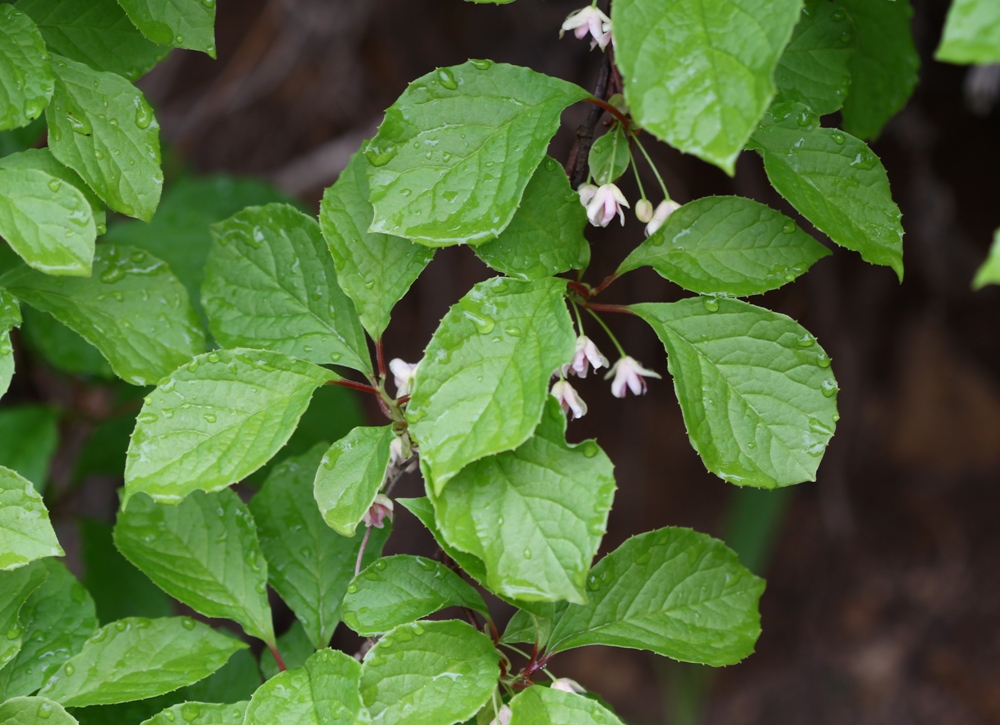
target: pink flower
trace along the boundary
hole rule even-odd
[[[563,23],[560,34],[560,39],[568,31],[572,30],[576,38],[582,39],[589,34],[592,36],[591,47],[600,46],[603,52],[612,40],[612,32],[611,19],[595,6],[588,6],[570,14]]]
[[[670,200],[665,200],[658,205],[651,219],[647,225],[645,230],[645,234],[648,238],[659,229],[673,212],[680,208],[681,205],[674,201]]]
[[[569,693],[581,695],[585,694],[586,690],[577,682],[569,678],[559,678],[554,681],[551,686],[551,689],[558,690]]]
[[[558,400],[564,412],[568,414],[571,412],[570,418],[582,418],[587,412],[587,406],[574,389],[565,379],[561,379],[552,386],[551,395]]]
[[[575,353],[573,359],[566,372],[571,371],[581,378],[585,378],[589,370],[589,365],[593,366],[595,370],[600,368],[609,366],[609,361],[598,349],[594,343],[585,335],[580,335],[577,339]]]
[[[408,435],[404,434],[403,436],[395,436],[390,444],[390,465],[399,467],[409,459],[412,454],[412,446]]]
[[[624,209],[629,207],[627,200],[615,184],[606,184],[598,187],[588,184],[584,184],[579,187],[578,192],[581,202],[586,208],[588,219],[593,226],[606,227],[614,218],[616,214],[620,217],[621,224],[624,225]]]
[[[512,717],[512,709],[507,705],[503,705],[497,713],[497,717],[491,721],[490,725],[509,725]]]
[[[369,510],[362,516],[362,521],[366,526],[378,528],[383,528],[386,517],[391,521],[393,517],[393,504],[392,500],[383,494],[378,494]]]
[[[389,362],[389,368],[393,375],[395,384],[397,389],[397,397],[402,397],[409,395],[412,382],[420,363],[411,364],[407,363],[401,359],[395,358]]]
[[[614,377],[611,388],[615,397],[622,398],[626,397],[626,386],[635,395],[645,394],[647,388],[644,377],[661,378],[661,376],[653,371],[645,369],[640,363],[629,356],[625,356],[616,362],[605,377],[606,380]]]

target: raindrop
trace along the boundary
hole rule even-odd
[[[834,396],[838,389],[837,383],[834,379],[830,378],[824,380],[821,384],[821,391],[825,397],[830,398]]]
[[[839,145],[843,145],[845,142],[845,138],[844,134],[838,131],[831,134],[831,137],[834,142]]]
[[[204,420],[210,424],[215,423],[217,419],[216,415],[210,413],[206,413],[204,416]]]
[[[483,59],[474,59],[469,61],[476,69],[485,71],[489,69],[492,65],[492,61]]]
[[[782,230],[783,234],[789,234],[793,233],[796,229],[796,225],[794,221],[789,220],[784,223]]]
[[[451,70],[446,68],[442,68],[437,71],[437,76],[442,86],[449,90],[456,90],[459,84]]]
[[[706,310],[713,313],[718,311],[719,307],[719,303],[718,299],[714,297],[709,297],[707,296],[702,298],[703,303]]]
[[[62,182],[58,179],[54,178],[48,182],[48,186],[52,192],[57,192],[60,190]]]

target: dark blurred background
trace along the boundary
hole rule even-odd
[[[989,89],[999,75],[979,71],[979,94],[966,92],[968,69],[932,62],[948,0],[915,0],[914,35],[924,63],[917,93],[875,144],[904,215],[906,279],[901,285],[889,269],[868,266],[854,253],[839,248],[798,282],[754,301],[791,315],[815,333],[832,358],[840,386],[840,424],[815,483],[776,493],[742,492],[707,473],[689,444],[669,380],[653,382],[646,398],[615,401],[603,379],[590,377],[579,386],[591,413],[569,429],[573,438],[596,436],[616,464],[619,488],[604,551],[633,534],[668,525],[689,526],[728,539],[769,583],[762,604],[764,635],[750,660],[714,674],[638,652],[593,647],[556,657],[553,670],[603,694],[629,723],[1000,724],[1000,443],[1000,288],[971,292],[970,282],[1000,222],[997,174],[1000,163],[1000,118]],[[162,123],[169,172],[228,173],[267,178],[315,212],[320,196],[408,82],[434,68],[481,56],[526,66],[593,88],[601,56],[573,38],[557,39],[560,23],[582,0],[523,0],[500,8],[450,0],[218,0],[218,60],[178,51],[141,82]],[[449,305],[490,272],[466,249],[443,250],[400,306],[386,339],[387,356],[415,361]],[[710,194],[743,194],[793,213],[768,185],[757,155],[745,153],[735,177],[655,143],[654,155],[675,199],[682,202]],[[642,238],[642,226],[631,217],[626,227],[589,231],[595,258],[586,279],[597,284]],[[678,299],[681,290],[641,270],[609,288],[601,301],[618,303]],[[630,354],[667,376],[663,349],[651,331],[632,318],[611,320]],[[388,551],[434,548],[413,518],[401,513]],[[586,108],[568,110],[551,154],[565,160]],[[398,494],[421,495],[417,481],[408,481]],[[590,332],[607,353],[611,346],[597,329]],[[636,199],[634,182],[626,178],[625,194]]]

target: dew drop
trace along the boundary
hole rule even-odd
[[[459,84],[451,70],[446,68],[442,68],[437,71],[438,79],[443,87],[449,90],[456,90]]]
[[[489,69],[492,65],[492,61],[483,59],[474,59],[469,61],[476,69],[485,71]]]
[[[217,419],[216,415],[210,413],[206,413],[204,416],[204,420],[210,424],[215,423]]]
[[[183,617],[181,621],[183,628],[190,631],[195,628],[195,623],[193,619],[187,617]]]
[[[64,668],[64,671],[67,676],[72,676],[75,671],[75,667],[71,664],[67,663]]]
[[[705,296],[702,299],[705,309],[713,313],[718,311],[719,307],[719,302],[717,298]]]
[[[370,147],[365,151],[365,155],[370,164],[375,167],[381,167],[389,163],[398,153],[398,149],[394,146],[388,146],[381,149],[374,147]]]
[[[831,364],[831,358],[824,352],[820,352],[817,358],[816,362],[819,367],[824,368],[829,368]]]
[[[796,225],[794,221],[789,220],[785,222],[782,228],[782,232],[785,234],[789,234],[793,233],[796,229]]]
[[[807,348],[812,346],[815,342],[815,339],[809,334],[807,333],[798,338],[797,342],[799,347]]]
[[[358,589],[357,585],[355,584],[350,584],[347,589],[347,592],[351,594],[357,593]]]
[[[53,178],[48,182],[48,186],[52,192],[57,192],[60,190],[62,183],[59,179]]]
[[[211,352],[207,357],[208,362],[213,363],[218,363],[220,359],[219,354],[215,352]]]
[[[821,384],[821,390],[824,396],[831,399],[836,393],[838,389],[837,383],[834,379],[830,378],[824,380]]]
[[[531,552],[530,548],[526,547],[523,551],[523,557],[528,560],[530,560],[532,556],[532,552]]]
[[[832,141],[839,145],[843,145],[845,142],[845,137],[843,133],[839,132],[835,132],[831,134]]]
[[[46,720],[50,718],[54,711],[53,707],[50,703],[44,702],[39,705],[36,715],[38,719]]]

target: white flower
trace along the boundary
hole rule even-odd
[[[623,207],[628,208],[629,204],[624,196],[615,184],[606,184],[598,187],[588,184],[584,184],[579,187],[578,192],[581,202],[586,208],[588,219],[593,226],[606,227],[618,213],[622,225],[624,225],[624,214]]]
[[[644,198],[639,201],[636,206],[635,213],[638,220],[643,223],[647,223],[652,220],[654,212],[652,204],[649,200]]]
[[[577,338],[574,356],[572,361],[568,368],[580,378],[585,378],[589,370],[589,365],[593,366],[595,370],[600,368],[609,366],[609,361],[598,349],[592,340],[585,335],[581,335]]]
[[[577,682],[569,678],[559,678],[554,681],[551,686],[551,689],[581,695],[585,694],[586,690]]]
[[[574,389],[565,379],[561,379],[552,386],[551,395],[558,400],[561,405],[564,412],[568,414],[572,412],[571,418],[582,418],[587,412],[587,406]]]
[[[573,31],[576,38],[582,39],[589,34],[592,36],[591,47],[600,46],[603,52],[612,39],[612,30],[611,19],[595,6],[588,6],[570,14],[563,23],[560,34],[560,39],[568,31]]]
[[[390,444],[390,462],[392,466],[399,467],[412,456],[412,449],[409,436],[404,434],[403,436],[395,436]]]
[[[680,208],[681,205],[674,201],[670,200],[665,200],[658,205],[651,219],[647,225],[645,231],[646,236],[649,237],[659,229],[673,212]]]
[[[509,725],[512,715],[512,711],[508,705],[503,705],[499,710],[496,718],[491,721],[490,725]]]
[[[383,494],[378,494],[369,510],[362,516],[362,521],[366,526],[378,528],[380,529],[384,527],[384,520],[387,518],[391,521],[393,517],[393,501],[388,497]]]
[[[395,358],[389,362],[389,368],[393,375],[398,397],[409,396],[412,380],[416,373],[420,363],[409,364],[399,358]]]
[[[614,377],[611,388],[615,397],[622,398],[626,397],[626,386],[635,395],[645,394],[647,388],[644,377],[661,378],[659,374],[644,368],[640,363],[629,356],[625,356],[616,362],[605,377],[606,380]]]

